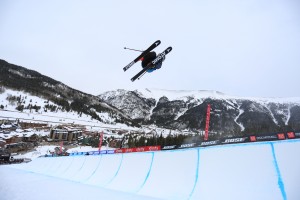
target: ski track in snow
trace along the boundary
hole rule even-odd
[[[237,121],[240,116],[240,115],[244,113],[244,110],[240,109],[240,106],[238,107],[239,113],[234,120],[238,126],[240,126],[242,132],[243,130],[244,132],[245,128],[242,124],[237,122]]]
[[[277,125],[278,125],[278,122],[274,116],[273,112],[271,110],[268,106],[269,105],[265,104],[266,109],[268,110],[270,115],[272,118],[273,122]]]
[[[290,109],[291,109],[289,105],[288,107],[288,113],[287,118],[285,124],[286,125],[288,125],[289,119],[290,121],[291,114]]]

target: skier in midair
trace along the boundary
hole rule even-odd
[[[152,51],[150,52],[143,57],[141,59],[142,63],[141,64],[144,69],[147,65],[151,65],[153,66],[146,71],[148,72],[152,72],[156,70],[156,69],[160,69],[162,65],[162,63],[165,59],[165,56],[163,56],[162,60],[159,62],[155,64],[155,66],[151,63],[155,58],[159,56],[160,55],[156,56],[156,52],[154,51]]]
[[[138,72],[135,76],[131,78],[132,83],[133,82],[137,79],[139,79],[147,72],[152,72],[156,70],[161,68],[162,64],[162,63],[165,59],[165,57],[172,49],[172,47],[170,46],[162,52],[157,55],[156,54],[154,51],[151,51],[158,46],[161,42],[160,40],[157,40],[144,51],[124,47],[124,49],[127,49],[142,52],[142,53],[131,62],[122,69],[125,71],[126,71],[136,63],[139,61],[142,61],[141,64],[143,68],[140,72]]]

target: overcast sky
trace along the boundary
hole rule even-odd
[[[216,90],[230,95],[258,97],[289,97],[300,96],[300,0],[294,0],[188,0],[153,0],[149,1],[133,0],[111,0],[107,1],[91,0],[50,0],[46,1],[34,0],[0,0],[0,59],[34,70],[64,83],[73,88],[96,95],[106,91],[118,89],[137,89],[152,88],[178,90]],[[173,47],[172,51],[167,57],[161,69],[146,75],[141,79],[131,83],[130,79],[142,69],[140,63],[136,64],[126,72],[121,69],[132,61],[139,53],[123,49],[126,47],[144,50],[151,44],[159,38],[162,42],[155,52],[160,52],[169,46]]]

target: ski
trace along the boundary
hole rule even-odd
[[[159,40],[156,41],[147,49],[140,54],[142,55],[140,55],[130,63],[122,69],[124,70],[125,71],[127,70],[137,62],[144,56],[155,48],[159,45],[160,45],[161,41]]]
[[[151,68],[152,65],[154,65],[162,60],[164,56],[166,56],[172,49],[172,47],[169,47],[160,54],[150,63],[137,74],[130,80],[133,82],[141,76],[150,68]]]

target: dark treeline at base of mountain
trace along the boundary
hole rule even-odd
[[[23,91],[55,103],[55,105],[49,104],[42,108],[38,105],[22,105],[20,97],[11,97],[10,101],[15,101],[18,103],[17,110],[32,109],[37,110],[44,109],[50,112],[60,109],[66,112],[73,111],[78,112],[79,115],[84,114],[103,122],[98,113],[106,113],[117,122],[137,127],[153,124],[159,127],[196,133],[205,129],[207,104],[211,104],[210,132],[217,136],[219,135],[231,137],[234,136],[241,136],[247,134],[261,134],[265,133],[295,131],[300,130],[300,102],[290,102],[280,103],[272,100],[264,101],[223,97],[224,98],[198,98],[194,96],[186,96],[184,98],[173,100],[169,100],[166,96],[162,96],[159,100],[145,97],[139,91],[132,91],[120,90],[104,93],[98,96],[91,95],[71,88],[58,81],[43,75],[35,71],[0,60],[0,87],[7,88],[19,91]],[[2,109],[5,105],[0,105]]]
[[[203,137],[198,134],[192,135],[186,135],[182,134],[174,135],[169,134],[169,135],[165,137],[161,135],[163,134],[158,135],[154,135],[146,137],[135,134],[131,134],[125,136],[121,139],[116,140],[114,137],[108,139],[108,142],[113,141],[115,142],[114,146],[111,142],[110,145],[116,148],[131,148],[149,146],[157,146],[155,145],[164,146],[177,145],[195,143],[199,143],[203,141]],[[96,137],[86,137],[79,141],[82,145],[89,145],[93,147],[98,147],[99,145],[99,136],[94,136]],[[104,141],[101,145],[106,146],[107,145],[107,141]],[[217,138],[212,135],[210,139],[211,139],[213,140]]]

